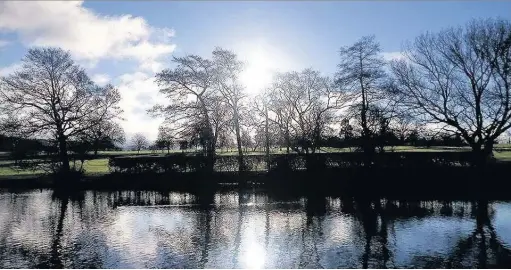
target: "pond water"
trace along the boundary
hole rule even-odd
[[[393,267],[419,268],[511,267],[511,202],[452,202],[438,201],[414,202],[381,200],[363,202],[345,198],[276,198],[261,192],[224,192],[203,196],[175,192],[108,192],[88,191],[64,195],[48,190],[14,192],[0,191],[0,268],[64,267],[69,268],[378,268]]]

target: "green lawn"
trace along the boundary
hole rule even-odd
[[[108,159],[96,159],[92,160],[88,160],[84,162],[84,167],[86,174],[97,174],[108,173],[109,171],[108,163]],[[0,176],[4,177],[11,176],[32,175],[43,174],[44,172],[40,170],[20,170],[14,169],[9,166],[0,166]],[[78,168],[81,164],[77,161],[76,165]],[[71,161],[70,165],[73,166],[73,164]]]
[[[108,163],[108,159],[96,159],[92,160],[89,160],[85,161],[84,168],[86,173],[89,174],[108,173],[109,171]]]
[[[507,162],[511,162],[511,151],[505,151],[501,152],[494,152],[494,154],[497,160],[500,161]]]

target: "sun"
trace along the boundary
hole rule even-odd
[[[274,66],[271,59],[268,55],[263,48],[259,47],[248,51],[248,55],[245,59],[246,65],[244,71],[241,73],[240,78],[241,81],[246,88],[247,93],[250,95],[256,95],[260,92],[267,86],[271,83],[273,73],[272,72],[272,67]]]

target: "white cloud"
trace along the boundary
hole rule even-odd
[[[0,48],[1,50],[3,46],[4,47],[11,43],[10,41],[4,40],[0,40]]]
[[[402,52],[396,51],[398,52],[385,52],[381,53],[382,57],[387,61],[396,60],[400,60],[405,59],[405,57]]]
[[[103,86],[110,82],[110,76],[107,74],[95,74],[91,76],[92,81],[93,81],[97,84],[101,86]]]
[[[117,59],[134,59],[141,63],[142,68],[154,69],[160,58],[173,52],[175,45],[168,42],[174,34],[172,29],[150,27],[143,18],[130,15],[112,16],[106,16],[98,14],[82,6],[83,1],[50,1],[46,2],[40,1],[6,1],[0,3],[0,31],[16,32],[25,46],[58,46],[70,51],[77,60],[82,60],[94,63],[100,59],[110,58]]]
[[[151,108],[155,103],[156,100],[165,100],[159,93],[159,89],[154,80],[154,77],[150,73],[140,72],[124,74],[118,77],[118,82],[117,87],[121,94],[122,98],[120,106],[124,111],[122,117],[125,119],[121,123],[125,131],[128,138],[129,138],[135,133],[141,132],[151,140],[155,140],[156,139],[158,127],[162,120],[163,119],[153,118],[147,114],[147,110]]]
[[[136,60],[136,68],[133,73],[128,73],[112,79],[108,74],[92,74],[91,79],[100,85],[112,83],[118,87],[122,97],[120,106],[124,111],[122,116],[125,120],[121,122],[129,139],[134,133],[142,132],[151,139],[155,139],[158,126],[162,120],[151,118],[146,112],[156,100],[160,100],[157,86],[154,82],[154,73],[164,69],[164,57],[168,56],[174,51],[175,45],[170,41],[174,34],[174,30],[167,28],[160,28],[149,25],[144,18],[132,16],[128,14],[122,15],[105,16],[83,6],[83,1],[50,1],[46,2],[38,1],[16,1],[0,2],[0,32],[15,33],[23,46],[57,46],[70,51],[76,62],[85,67],[91,69],[103,60]],[[0,75],[6,75],[18,68],[21,64],[15,64],[0,69]]]
[[[15,63],[5,67],[0,67],[0,76],[6,76],[12,73],[17,70],[22,66],[20,62],[19,63]]]

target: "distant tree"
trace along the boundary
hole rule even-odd
[[[158,134],[156,141],[156,144],[158,148],[163,149],[167,149],[167,153],[170,153],[170,149],[171,149],[174,143],[174,137],[170,128],[170,127],[163,125],[159,127]]]
[[[350,123],[350,118],[346,118],[341,121],[339,134],[341,139],[342,139],[342,146],[345,147],[351,147],[355,139],[354,129],[352,125]]]
[[[140,133],[135,133],[137,134],[134,134],[131,140],[131,144],[134,150],[138,151],[139,154],[140,152],[140,150],[145,149],[150,145],[148,140],[144,135]]]
[[[90,144],[95,156],[97,156],[98,150],[113,149],[116,145],[125,144],[125,134],[123,129],[118,123],[111,121],[99,121],[98,125],[95,126],[85,131],[84,132],[83,139],[89,141]]]
[[[444,125],[451,132],[459,132],[461,136],[471,147],[473,152],[480,157],[478,162],[486,163],[492,155],[493,145],[498,136],[499,136],[511,127],[511,24],[508,20],[495,19],[473,20],[464,27],[450,28],[437,33],[426,33],[416,38],[414,42],[406,46],[403,60],[393,62],[391,66],[395,79],[394,90],[400,97],[402,106],[422,117],[422,121]]]
[[[182,141],[179,141],[179,144],[180,150],[184,150],[183,151],[187,149],[188,147],[188,142],[184,140],[180,140]]]
[[[247,150],[253,147],[254,143],[250,134],[247,129],[242,129],[241,134],[242,134],[241,137],[242,144],[245,150],[245,152],[249,151]]]
[[[399,113],[396,118],[391,119],[391,128],[399,140],[400,145],[405,145],[409,137],[414,133],[418,137],[418,133],[424,128],[410,115],[405,113]]]
[[[117,118],[121,111],[118,105],[120,101],[120,93],[112,86],[98,87],[91,81],[83,69],[74,63],[69,53],[59,48],[37,48],[29,50],[23,61],[22,67],[11,75],[1,78],[0,95],[1,110],[11,117],[9,127],[13,133],[17,134],[21,137],[28,136],[55,140],[58,146],[59,158],[59,170],[67,174],[70,170],[68,152],[68,141],[83,135],[85,131],[96,127],[99,123]]]
[[[406,139],[410,144],[410,145],[414,146],[418,146],[419,139],[419,130],[415,129],[412,129]]]
[[[287,140],[292,139],[296,151],[303,152],[307,154],[314,153],[318,148],[323,137],[328,129],[328,126],[332,123],[334,114],[347,107],[350,100],[348,96],[338,90],[331,79],[332,78],[321,76],[320,72],[309,69],[298,72],[288,72],[274,75],[274,81],[269,89],[269,100],[268,109],[271,121],[280,126]]]

